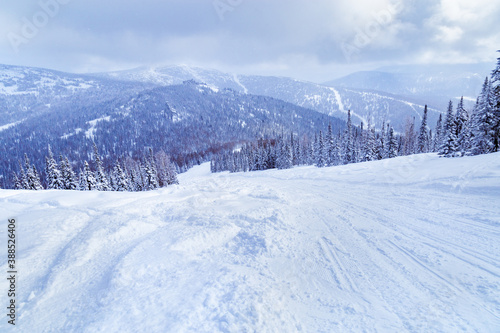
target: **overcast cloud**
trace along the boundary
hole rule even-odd
[[[144,0],[140,2],[136,0],[43,0],[39,1],[4,2],[0,10],[0,63],[43,67],[72,72],[93,72],[126,69],[144,65],[185,64],[247,74],[280,75],[321,82],[355,71],[393,64],[494,62],[500,45],[500,1],[482,0],[422,0],[313,0]]]

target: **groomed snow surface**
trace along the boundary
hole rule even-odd
[[[381,161],[320,169],[313,167],[234,174],[226,173],[211,175],[207,163],[180,176],[181,185],[145,193],[122,193],[0,190],[4,255],[0,261],[6,277],[6,241],[7,217],[18,220],[18,317],[16,331],[23,332],[500,332],[500,154],[452,159],[439,158],[434,153]],[[2,277],[0,286],[4,311],[7,305],[7,281]],[[5,314],[0,323],[0,332],[10,331]]]

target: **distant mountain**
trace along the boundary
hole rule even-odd
[[[14,125],[18,122],[31,117],[46,113],[58,108],[69,109],[80,106],[94,104],[121,96],[134,93],[155,86],[149,83],[118,81],[102,77],[73,74],[38,68],[0,65],[0,129]]]
[[[326,85],[336,87],[354,88],[360,90],[375,90],[414,99],[423,100],[432,105],[441,109],[446,108],[449,99],[458,100],[462,95],[466,101],[474,102],[479,93],[485,78],[489,75],[493,64],[474,64],[472,65],[423,65],[383,67],[374,71],[357,72],[344,77],[324,83]]]
[[[425,104],[430,104],[429,123],[434,124],[440,113],[444,112],[445,108],[437,108],[423,98],[409,97],[403,97],[396,94],[375,91],[371,89],[348,89],[342,86],[333,87],[282,77],[253,76],[228,74],[218,71],[185,66],[170,66],[155,68],[139,68],[134,70],[97,74],[97,76],[127,82],[139,82],[151,84],[164,85],[178,84],[184,80],[194,80],[219,89],[228,88],[243,93],[267,96],[275,98],[332,116],[338,117],[345,120],[347,116],[347,110],[351,110],[355,123],[363,122],[367,124],[369,117],[372,125],[380,127],[384,121],[390,122],[396,131],[403,131],[406,120],[415,118],[420,121]]]

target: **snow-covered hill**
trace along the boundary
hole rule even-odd
[[[445,159],[429,154],[321,169],[305,167],[281,171],[273,170],[243,174],[209,174],[209,165],[199,166],[180,176],[181,185],[151,192],[129,193],[39,191],[35,192],[0,190],[0,211],[5,222],[14,216],[17,220],[19,280],[17,300],[19,317],[16,329],[20,332],[223,332],[496,332],[500,331],[500,159],[499,153],[458,159]],[[7,317],[0,321],[0,332],[8,331]],[[0,289],[6,291],[8,286],[5,277],[0,284]],[[6,273],[6,251],[0,260]],[[2,242],[6,242],[4,223]]]
[[[431,102],[424,97],[415,98],[415,96],[405,97],[387,92],[375,91],[373,87],[347,88],[341,83],[337,86],[331,87],[314,83],[283,77],[243,75],[230,74],[219,71],[187,66],[150,67],[138,68],[132,70],[95,74],[99,77],[128,82],[139,82],[147,84],[166,85],[179,84],[186,80],[201,82],[220,89],[227,88],[243,93],[272,97],[326,114],[346,120],[349,108],[354,118],[354,123],[358,124],[362,121],[366,125],[370,117],[372,124],[380,128],[383,121],[390,122],[397,131],[403,132],[406,120],[415,117],[418,122],[423,114],[424,105]],[[446,109],[434,108],[431,103],[429,110],[429,122],[433,127],[440,113]],[[446,104],[451,97],[445,97],[443,103]]]
[[[95,105],[114,98],[127,96],[154,86],[151,84],[126,82],[92,76],[67,73],[46,69],[29,67],[0,65],[0,127],[0,132],[4,126],[11,127],[19,125],[26,119],[59,110],[70,112],[75,108],[79,108],[90,105]]]
[[[230,74],[215,70],[187,66],[145,67],[130,70],[86,75],[72,74],[43,69],[0,65],[0,126],[18,126],[24,119],[57,110],[69,111],[81,107],[96,108],[100,103],[119,98],[126,98],[155,87],[177,85],[190,80],[206,84],[215,89],[231,89],[241,93],[268,96],[346,120],[348,108],[352,111],[355,124],[366,123],[370,117],[372,124],[379,129],[384,121],[390,122],[396,131],[403,132],[407,119],[415,118],[418,123],[421,119],[425,104],[429,105],[429,125],[434,126],[439,115],[445,111],[449,100],[465,95],[466,101],[473,103],[484,79],[485,65],[473,67],[455,66],[442,66],[438,68],[410,67],[383,68],[378,71],[357,73],[331,82],[329,86],[282,77],[243,75]]]
[[[440,109],[446,109],[449,99],[457,102],[463,95],[466,103],[472,106],[481,90],[482,84],[495,64],[480,63],[474,64],[422,65],[382,67],[374,71],[357,72],[341,78],[325,83],[327,85],[365,90],[375,90],[397,95],[401,99],[412,98],[425,101],[429,104]]]

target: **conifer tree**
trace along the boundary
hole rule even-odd
[[[128,180],[122,168],[121,167],[119,162],[117,162],[114,168],[113,173],[113,178],[114,188],[112,188],[116,191],[127,191],[129,187],[128,182]]]
[[[20,184],[20,189],[29,189],[29,186],[26,173],[22,163],[19,161],[20,172],[20,176],[19,180]],[[25,157],[26,158],[27,158],[26,154]]]
[[[428,115],[427,105],[425,105],[423,119],[422,117],[422,122],[420,127],[418,139],[417,153],[427,153],[428,151],[428,141],[427,120],[427,113]]]
[[[495,123],[496,123],[494,111],[494,100],[492,90],[491,82],[486,78],[480,95],[478,99],[477,108],[475,112],[473,128],[474,139],[472,151],[474,155],[495,152],[496,146],[495,141],[497,141],[495,137]]]
[[[394,134],[394,131],[392,126],[390,126],[388,131],[387,150],[387,158],[393,158],[398,156],[398,146],[397,139]]]
[[[94,141],[93,145],[94,151],[94,159],[96,166],[95,177],[94,175],[95,181],[95,186],[98,191],[107,191],[110,189],[109,182],[103,167],[103,163],[98,151],[98,149]]]
[[[67,157],[63,157],[62,155],[59,156],[60,162],[59,162],[63,183],[63,188],[67,190],[76,190],[77,188],[76,178],[75,174]]]
[[[30,185],[30,189],[33,190],[43,190],[43,187],[41,183],[39,174],[35,166],[33,164],[31,172],[28,173],[28,182]]]
[[[448,157],[452,157],[456,156],[456,153],[458,149],[458,139],[456,135],[457,131],[456,130],[456,119],[453,113],[453,104],[451,100],[449,103],[444,129],[445,131],[445,136],[439,154]]]
[[[492,89],[491,91],[492,97],[493,119],[491,133],[493,137],[493,147],[492,151],[496,152],[500,150],[500,56],[497,60],[497,64],[496,67],[493,71],[491,77],[491,85]],[[500,50],[496,51],[500,53]]]
[[[435,152],[439,151],[442,145],[443,141],[443,127],[442,114],[440,114],[436,125],[436,133],[434,137],[434,143],[433,152]]]
[[[85,161],[84,164],[83,179],[81,179],[81,189],[88,191],[91,191],[98,190],[95,177],[94,178],[94,174],[91,170],[89,165],[87,161]]]
[[[323,167],[325,166],[324,153],[324,140],[322,131],[320,129],[319,134],[319,135],[317,139],[317,144],[315,148],[315,163],[317,167]]]
[[[325,156],[326,163],[326,166],[333,166],[335,163],[335,146],[333,132],[332,126],[330,121],[328,128],[325,143],[326,158]]]
[[[377,149],[378,153],[378,159],[380,160],[386,158],[386,139],[385,120],[382,124],[381,132],[379,135],[378,145]]]
[[[15,172],[13,174],[14,188],[18,190],[24,189],[23,185],[21,181],[18,176],[17,176]]]
[[[348,110],[348,114],[347,127],[345,133],[344,139],[343,164],[348,164],[353,162],[354,152],[354,146],[352,128],[351,114],[350,110]]]
[[[49,189],[64,189],[62,174],[54,158],[50,145],[49,144],[48,151],[48,155],[46,158],[46,167],[47,187]]]

